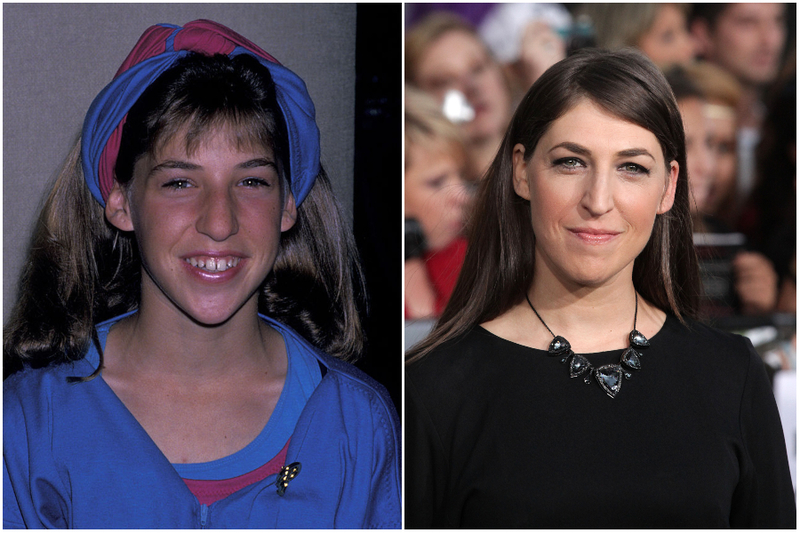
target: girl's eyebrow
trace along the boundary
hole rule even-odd
[[[152,175],[161,171],[166,170],[172,169],[187,170],[195,170],[203,168],[199,165],[179,160],[167,160],[157,165],[150,169],[147,175]]]
[[[265,166],[276,166],[275,162],[271,159],[267,158],[255,158],[239,164],[236,168],[248,169],[260,167]]]
[[[150,176],[161,171],[174,169],[183,170],[202,170],[202,165],[180,160],[167,160],[156,165],[149,171],[148,176]],[[235,165],[237,169],[250,169],[268,166],[277,167],[274,161],[268,158],[254,158]]]

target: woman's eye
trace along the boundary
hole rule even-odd
[[[554,162],[554,166],[559,166],[570,170],[579,168],[584,164],[580,159],[573,157],[567,157],[559,159]]]
[[[621,166],[621,170],[627,173],[632,174],[642,174],[649,175],[649,170],[642,166],[638,164],[634,163],[626,163]]]

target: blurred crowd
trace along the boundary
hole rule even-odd
[[[467,4],[406,4],[405,199],[406,233],[406,319],[434,318],[441,312],[454,285],[466,247],[463,230],[469,222],[471,196],[498,149],[514,109],[532,83],[551,65],[582,47],[637,48],[661,68],[673,88],[684,120],[697,249],[700,258],[705,292],[704,318],[715,323],[730,317],[765,317],[796,312],[796,202],[795,149],[796,117],[795,4],[633,4]]]

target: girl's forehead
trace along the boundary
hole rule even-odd
[[[153,153],[156,157],[165,152],[184,152],[189,155],[209,146],[228,145],[232,151],[244,151],[273,153],[273,148],[271,143],[263,134],[245,126],[235,124],[229,121],[210,124],[208,127],[198,128],[190,122],[182,125],[170,132],[166,131],[162,133],[161,138],[157,139],[154,145]]]

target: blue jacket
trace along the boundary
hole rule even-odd
[[[300,462],[300,472],[287,484],[284,495],[278,495],[275,474],[208,506],[200,504],[159,449],[101,377],[85,383],[68,384],[65,377],[89,375],[98,365],[98,354],[93,348],[81,362],[42,369],[24,369],[4,381],[3,527],[138,528],[395,528],[401,527],[399,419],[383,387],[354,367],[319,351],[286,326],[265,317],[289,341],[314,355],[327,372],[307,403],[294,430],[287,453],[286,464]]]

